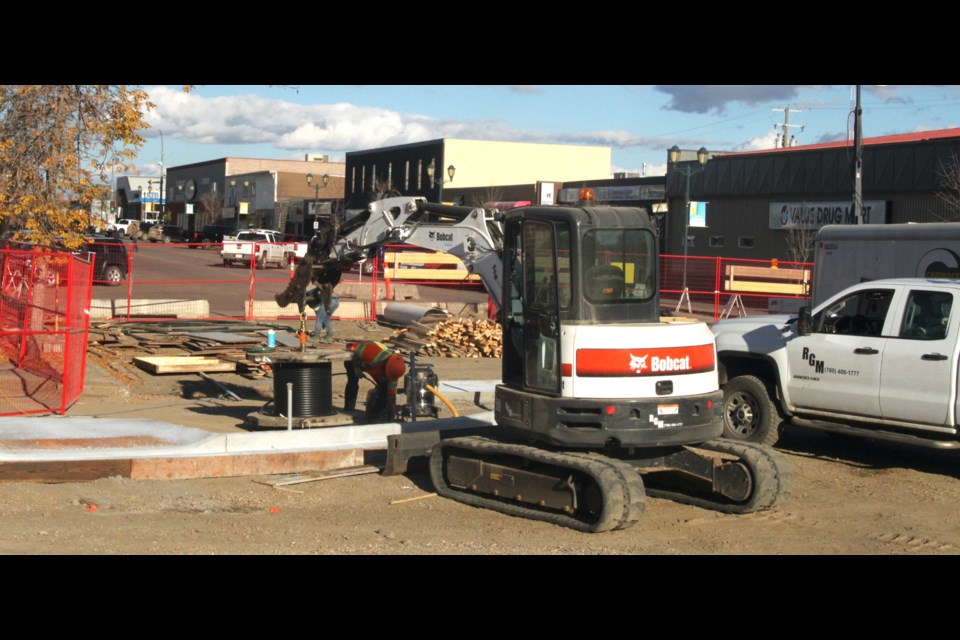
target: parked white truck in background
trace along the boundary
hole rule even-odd
[[[279,267],[287,266],[295,252],[294,243],[283,243],[283,237],[279,231],[264,229],[248,229],[239,232],[234,239],[224,238],[221,256],[224,266],[230,266],[234,263],[248,266],[255,260],[254,265],[258,270],[270,265],[275,265]]]
[[[910,223],[906,224],[840,225],[826,225],[818,231],[815,242],[812,306],[816,306],[844,288],[862,282],[884,278],[911,277],[960,278],[960,223]]]
[[[850,286],[813,308],[802,307],[798,316],[757,316],[723,320],[713,325],[723,386],[724,437],[773,445],[777,441],[781,423],[936,448],[960,448],[958,389],[960,325],[953,310],[960,295],[960,280],[908,278],[875,280]]]

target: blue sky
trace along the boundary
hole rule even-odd
[[[665,173],[666,150],[675,144],[681,148],[738,151],[773,148],[789,108],[789,133],[799,145],[853,139],[854,85],[224,85],[197,85],[187,94],[180,85],[144,86],[155,106],[147,116],[150,128],[131,174],[158,175],[160,163],[170,167],[227,157],[303,159],[305,153],[328,153],[333,161],[344,161],[346,152],[444,138],[596,145],[612,148],[612,172]],[[960,127],[960,85],[862,85],[863,137]]]

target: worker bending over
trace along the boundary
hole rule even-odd
[[[362,341],[348,346],[353,352],[351,359],[344,362],[347,375],[344,410],[349,411],[355,410],[360,378],[365,374],[369,375],[375,383],[374,395],[366,404],[366,418],[375,420],[392,421],[396,419],[396,400],[398,383],[405,373],[406,369],[403,357],[395,351],[376,341]]]

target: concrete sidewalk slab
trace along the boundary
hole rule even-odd
[[[117,476],[139,479],[173,479],[290,473],[306,470],[328,470],[363,465],[365,451],[387,449],[388,436],[437,429],[473,428],[494,425],[492,411],[469,416],[412,423],[391,423],[249,433],[218,434],[158,421],[84,418],[0,418],[0,480],[29,480],[45,482],[75,481]]]

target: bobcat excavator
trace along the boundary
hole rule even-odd
[[[706,323],[694,319],[661,317],[658,292],[659,265],[655,224],[645,209],[602,206],[530,206],[504,211],[429,203],[418,197],[394,197],[372,202],[362,214],[319,230],[287,289],[276,296],[280,306],[302,301],[307,285],[338,283],[340,272],[359,260],[372,258],[383,244],[402,242],[455,255],[482,279],[498,311],[503,329],[502,381],[495,390],[495,424],[478,435],[441,437],[429,453],[429,472],[437,494],[463,503],[593,533],[626,528],[641,519],[647,494],[737,514],[770,508],[788,496],[792,475],[783,455],[766,446],[720,439],[723,429],[714,338]]]

